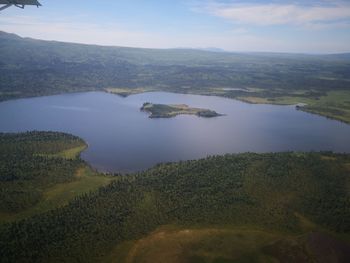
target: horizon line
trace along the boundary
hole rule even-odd
[[[0,29],[0,33],[2,33],[10,35],[14,35],[22,39],[28,39],[40,41],[51,42],[56,42],[60,43],[81,45],[92,46],[104,47],[109,48],[126,48],[135,49],[158,50],[189,50],[207,52],[215,53],[248,54],[279,54],[284,55],[282,54],[288,55],[286,54],[295,55],[321,56],[334,55],[343,55],[350,54],[350,50],[345,52],[304,52],[282,51],[233,51],[228,50],[218,47],[166,47],[162,48],[158,47],[140,47],[134,46],[112,45],[92,43],[88,43],[71,41],[54,39],[42,39],[28,36],[24,36],[17,33],[13,32],[4,31]]]

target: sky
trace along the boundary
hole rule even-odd
[[[24,10],[12,7],[0,12],[0,30],[22,36],[48,40],[104,45],[155,48],[220,48],[228,51],[249,52],[255,51],[270,52],[315,53],[335,53],[350,52],[350,0],[283,0],[140,0],[39,0],[43,6],[39,8],[27,6]]]

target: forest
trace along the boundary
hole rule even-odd
[[[52,209],[65,201],[70,196],[62,189],[73,185],[78,188],[84,186],[86,191],[93,188],[89,188],[87,182],[92,179],[83,177],[87,172],[88,168],[85,162],[78,157],[80,151],[86,147],[85,141],[75,136],[67,134],[55,132],[41,132],[33,131],[20,134],[12,134],[0,133],[0,223],[27,217],[42,211]],[[99,185],[97,181],[92,183]],[[79,178],[76,176],[79,172]],[[66,195],[64,198],[60,195]]]
[[[315,153],[303,153],[288,152],[261,154],[248,153],[232,155],[214,156],[199,160],[160,164],[144,172],[120,175],[110,175],[108,183],[95,190],[87,191],[71,199],[67,204],[36,213],[28,217],[0,224],[0,246],[1,262],[110,262],[132,262],[153,262],[122,256],[143,252],[136,249],[162,227],[187,231],[198,231],[222,229],[209,236],[218,240],[209,242],[211,246],[219,246],[249,233],[256,238],[259,233],[264,233],[261,246],[255,254],[248,250],[248,254],[240,255],[240,262],[257,262],[262,257],[270,260],[289,257],[287,252],[291,250],[305,260],[300,262],[314,262],[315,258],[327,257],[331,248],[340,259],[349,256],[350,226],[350,155],[327,152]],[[28,132],[21,134],[1,134],[0,139],[1,192],[1,212],[17,212],[33,205],[40,199],[40,189],[52,184],[71,181],[76,167],[88,167],[78,156],[73,159],[51,156],[55,152],[82,145],[83,141],[76,137],[59,133]],[[183,256],[189,262],[237,262],[236,252],[199,253],[207,245],[204,236],[191,245]],[[315,237],[331,244],[320,255],[311,251],[319,251],[311,246]],[[170,233],[184,234],[170,229],[161,231],[166,237]],[[242,231],[235,236],[236,231]]]

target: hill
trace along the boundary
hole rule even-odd
[[[83,194],[63,206],[53,206],[48,210],[19,221],[0,225],[0,253],[2,262],[155,262],[161,257],[167,262],[317,262],[333,260],[346,263],[350,258],[350,191],[350,156],[330,153],[284,153],[256,154],[248,153],[236,155],[214,156],[199,160],[159,165],[145,172],[121,176],[116,175],[110,184],[95,191]],[[26,142],[31,146],[39,134],[22,134],[15,137],[11,135],[2,135],[2,144],[7,142],[15,148]],[[7,160],[17,164],[21,160],[32,158],[31,150],[26,150],[20,159],[18,154],[9,156]],[[57,174],[63,169],[72,170],[62,159],[53,159]],[[63,137],[59,134],[43,134],[45,139],[39,145],[57,145],[49,140]],[[1,178],[7,178],[17,170],[17,165],[7,167]],[[25,160],[24,165],[29,176],[37,171],[36,165],[30,167]],[[74,160],[72,165],[85,166],[80,161]],[[76,141],[75,137],[65,135],[67,139]],[[65,177],[60,176],[55,179],[66,178],[71,178],[70,173]],[[50,159],[45,159],[50,172]],[[39,151],[47,154],[45,146]],[[5,166],[2,159],[1,167]],[[53,180],[48,176],[47,181]]]

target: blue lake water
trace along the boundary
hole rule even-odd
[[[89,148],[82,154],[82,158],[101,171],[110,172],[130,172],[145,169],[161,162],[165,162],[200,158],[216,154],[250,152],[307,151],[321,151],[350,152],[350,125],[315,115],[295,110],[295,106],[257,105],[248,104],[234,100],[217,97],[177,94],[161,92],[154,92],[135,95],[125,98],[101,92],[88,92],[8,101],[0,103],[0,132],[20,132],[30,130],[49,130],[67,132],[81,137],[89,143]],[[144,102],[172,104],[187,104],[192,107],[199,107],[211,109],[227,115],[211,119],[183,115],[168,119],[150,119],[147,114],[139,110]]]

